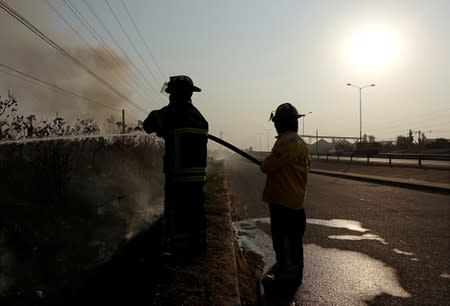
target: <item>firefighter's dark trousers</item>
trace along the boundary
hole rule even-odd
[[[303,271],[303,248],[302,239],[305,231],[306,219],[304,208],[297,210],[288,208],[282,205],[274,204],[269,204],[270,212],[271,229],[273,246],[276,256],[277,270],[288,277],[291,277],[295,280],[301,282]]]
[[[164,215],[166,231],[166,241],[168,250],[175,254],[201,254],[205,252],[206,248],[206,221],[204,209],[204,182],[171,182],[166,179],[165,192],[165,198]]]

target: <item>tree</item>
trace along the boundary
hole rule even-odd
[[[9,128],[7,132],[8,136],[8,138],[15,139],[19,139],[23,137],[24,137],[24,133],[25,125],[24,118],[25,117],[16,115],[17,116],[14,116],[10,124],[9,123]]]
[[[407,148],[411,145],[411,138],[409,137],[403,136],[399,135],[401,136],[397,136],[397,139],[396,144],[398,148],[406,149]]]
[[[450,144],[448,140],[444,138],[438,138],[433,141],[429,140],[426,144],[427,149],[428,148],[437,149],[449,149],[449,146]]]
[[[129,126],[127,128],[127,133],[131,133],[139,131],[144,131],[143,126],[143,122],[142,120],[138,120],[138,121],[135,127]]]
[[[107,133],[109,133],[113,134],[117,132],[117,128],[116,123],[115,125],[116,120],[112,114],[106,121],[107,121]]]
[[[27,131],[26,136],[27,137],[33,137],[34,133],[34,123],[36,120],[36,116],[35,114],[31,114],[25,118],[25,122],[24,123],[26,131]]]
[[[118,121],[115,123],[119,131],[119,133],[122,133],[123,129],[124,129],[122,121]],[[126,129],[126,125],[125,123],[125,127]]]
[[[366,143],[368,142],[368,136],[369,135],[365,134],[364,133],[362,141]]]
[[[18,102],[11,91],[8,91],[8,96],[5,100],[0,98],[0,140],[5,139],[19,139],[25,136],[30,138],[35,136],[40,137],[65,136],[76,135],[94,135],[100,133],[100,129],[96,121],[92,119],[77,119],[76,124],[72,127],[66,124],[65,119],[58,115],[52,120],[43,120],[38,122],[35,114],[31,114],[27,116],[19,115],[17,114],[18,108]],[[114,126],[114,120],[112,116],[110,119]]]
[[[52,126],[52,122],[46,120],[42,120],[35,130],[35,135],[39,137],[50,137],[52,134],[53,127]]]
[[[65,126],[66,128],[65,120],[61,117],[57,116],[53,121],[52,132],[52,136],[64,136],[65,132]]]
[[[0,139],[7,138],[12,138],[11,132],[11,128],[15,131],[16,126],[11,127],[11,123],[14,121],[17,121],[15,117],[17,111],[18,103],[12,92],[8,90],[8,97],[3,100],[0,99]]]
[[[335,146],[336,151],[339,152],[352,152],[353,150],[353,145],[351,143],[343,141],[338,141]]]
[[[134,129],[134,131],[144,131],[143,125],[143,121],[142,120],[138,120],[137,124]]]
[[[77,121],[74,126],[71,130],[71,135],[78,135],[76,136],[85,135],[95,135],[100,133],[100,129],[97,123],[97,122],[92,119],[77,119]]]

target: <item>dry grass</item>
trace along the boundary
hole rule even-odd
[[[80,276],[108,260],[128,240],[130,231],[139,231],[139,225],[148,222],[152,214],[157,214],[156,207],[152,207],[162,196],[163,187],[162,162],[162,147],[151,137],[119,137],[112,139],[96,138],[80,140],[59,140],[21,144],[5,144],[0,146],[0,286],[0,304],[15,305],[26,305],[35,304],[35,299],[40,300],[40,293],[49,299]],[[7,258],[1,254],[8,254]]]
[[[237,278],[237,270],[234,252],[235,252],[234,235],[231,224],[231,219],[230,206],[226,190],[224,186],[224,167],[223,163],[213,163],[208,166],[209,175],[206,185],[206,200],[205,207],[207,218],[207,224],[208,246],[206,255],[202,258],[198,258],[190,264],[182,267],[177,268],[172,277],[171,285],[167,293],[167,305],[183,305],[187,306],[192,305],[239,305],[238,287]]]

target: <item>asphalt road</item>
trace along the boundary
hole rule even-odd
[[[449,249],[450,235],[449,216],[450,196],[381,185],[319,175],[310,175],[306,201],[307,227],[304,239],[305,255],[305,268],[302,287],[298,291],[295,300],[303,305],[390,305],[394,304],[437,305],[450,305],[450,253]],[[264,233],[270,234],[267,207],[260,199],[265,177],[256,166],[240,159],[228,159],[225,164],[228,183],[238,213],[242,219],[251,218]]]

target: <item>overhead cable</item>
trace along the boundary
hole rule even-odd
[[[127,54],[121,46],[120,44],[111,32],[110,30],[105,24],[95,11],[95,10],[89,2],[85,0],[82,0],[93,16],[94,16],[105,31],[109,37],[114,43],[121,51],[122,53],[133,66],[148,86],[149,86],[159,99],[162,99],[159,94],[159,91],[154,88],[145,76],[130,57]],[[66,1],[70,1],[68,0],[63,0]]]
[[[95,103],[104,107],[118,112],[122,112],[122,110],[112,107],[108,105],[92,99],[83,96],[63,88],[50,82],[44,81],[36,77],[4,64],[0,63],[0,68],[3,68],[18,74],[24,76],[29,79],[22,78],[16,75],[0,69],[0,71],[11,76],[22,80],[28,82],[32,83],[45,88],[49,88],[60,92],[66,95],[81,99],[87,102]],[[129,115],[128,115],[131,119],[138,121],[137,119]]]
[[[48,44],[54,48],[60,53],[94,78],[112,91],[118,96],[132,105],[137,109],[145,113],[145,110],[141,107],[132,101],[121,93],[110,84],[94,72],[71,55],[63,48],[38,29],[25,18],[7,4],[2,0],[0,0],[0,8],[1,8],[10,15],[25,26]]]
[[[51,4],[49,0],[43,0],[63,21],[66,25],[70,27],[73,32],[76,33],[79,38],[84,41],[87,46],[107,65],[113,62],[119,66],[123,65],[118,61],[117,61],[107,48],[103,45],[101,41],[98,40],[90,30],[75,13],[73,10],[72,13],[79,19],[82,24],[90,33],[97,41],[106,52],[106,53],[110,58],[106,57],[98,51],[98,48],[94,48],[81,34],[63,15],[55,6]],[[135,83],[141,91],[137,91],[143,99],[148,99],[148,93],[141,87],[139,83]],[[131,88],[132,86],[129,81],[126,79],[127,86]],[[131,77],[134,76],[129,72]],[[143,96],[147,94],[147,97]],[[73,9],[68,6],[71,10]]]
[[[124,1],[122,0],[121,1],[121,2],[126,12],[133,24],[138,34],[143,42],[146,49],[155,63],[156,66],[163,80],[165,80],[168,78],[167,77],[162,71],[156,59],[155,58],[142,34],[129,11]]]
[[[72,13],[88,31],[92,36],[102,47],[115,63],[118,67],[122,67],[136,82],[139,86],[139,89],[152,100],[155,99],[151,94],[150,96],[147,86],[142,80],[135,76],[128,66],[124,63],[120,57],[116,55],[109,45],[95,29],[83,15],[77,7],[72,3],[68,0],[62,0]],[[123,49],[120,49],[123,54],[128,60],[135,68],[140,75],[143,76],[142,74],[127,55]]]
[[[155,81],[157,85],[160,81],[158,81],[153,73],[140,53],[131,39],[128,33],[113,9],[108,0],[104,0],[107,5],[113,16],[119,25],[132,47],[141,60],[145,67],[152,77],[154,81]]]

